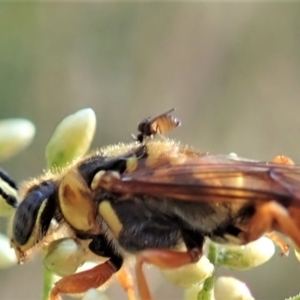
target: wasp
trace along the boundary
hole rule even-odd
[[[60,294],[76,294],[85,292],[88,288],[101,286],[120,270],[128,258],[136,257],[135,268],[139,295],[142,300],[153,299],[142,269],[144,262],[162,268],[175,268],[198,261],[203,253],[203,245],[207,237],[218,243],[235,243],[243,245],[255,240],[269,232],[277,231],[291,238],[295,245],[300,249],[300,166],[294,165],[292,161],[280,155],[274,161],[264,162],[223,155],[204,154],[172,140],[156,140],[149,137],[176,127],[180,123],[171,114],[172,110],[155,118],[141,122],[139,126],[140,137],[132,143],[105,147],[73,163],[58,173],[50,173],[25,183],[19,194],[22,201],[17,207],[10,226],[11,241],[21,262],[26,260],[26,254],[38,244],[42,243],[50,233],[53,220],[59,224],[67,224],[77,239],[88,243],[89,250],[96,255],[108,258],[105,262],[87,271],[66,276],[56,283],[51,291],[50,300],[60,300]]]

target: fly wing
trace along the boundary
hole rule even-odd
[[[276,200],[286,207],[291,204],[300,206],[300,167],[296,166],[254,161],[242,159],[234,159],[227,157],[207,155],[203,156],[173,159],[149,158],[141,161],[137,170],[127,173],[123,173],[119,179],[115,178],[111,181],[109,188],[111,192],[121,193],[128,196],[137,195],[148,195],[176,199],[184,201],[228,201],[243,200],[266,201]]]

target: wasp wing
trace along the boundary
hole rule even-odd
[[[245,200],[266,201],[275,200],[281,203],[285,206],[292,204],[300,206],[300,167],[296,166],[254,161],[242,159],[219,156],[208,155],[203,156],[173,159],[149,158],[140,161],[139,168],[132,172],[123,173],[119,179],[114,179],[109,188],[110,191],[124,194],[129,196],[136,195],[149,195],[189,201],[222,201]]]

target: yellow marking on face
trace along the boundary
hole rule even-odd
[[[138,166],[138,162],[136,156],[134,156],[129,158],[128,158],[126,162],[126,171],[130,173],[131,172],[135,171],[136,170]]]
[[[99,205],[99,213],[107,224],[117,239],[119,236],[119,235],[122,230],[123,226],[115,212],[111,205],[109,201],[102,201]]]

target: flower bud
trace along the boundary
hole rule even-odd
[[[49,142],[46,148],[46,156],[48,167],[58,166],[60,167],[65,165],[69,162],[76,158],[85,154],[88,150],[90,146],[94,136],[96,127],[96,118],[95,114],[93,110],[89,108],[80,110],[73,114],[68,116],[58,125]]]
[[[175,285],[186,289],[195,286],[197,286],[204,282],[207,278],[211,276],[214,270],[214,267],[205,256],[202,256],[200,260],[196,263],[190,264],[174,269],[162,269],[160,270],[162,274],[167,280],[171,282]]]
[[[290,298],[284,299],[287,300],[300,300],[300,292],[298,295],[289,297]]]
[[[10,246],[10,242],[7,236],[0,234],[0,268],[5,268],[10,267],[17,264],[17,258],[15,252]]]
[[[245,283],[242,282],[232,277],[219,277],[216,281],[214,287],[214,292],[215,300],[224,300],[224,296],[226,295],[226,300],[254,300],[254,299]]]
[[[202,290],[203,286],[203,284],[200,284],[200,285],[186,289],[184,291],[184,298],[183,296],[184,300],[186,300],[197,299],[198,297],[199,292]]]
[[[268,238],[263,236],[259,239],[244,246],[219,246],[218,260],[218,264],[226,266],[229,268],[239,270],[244,270],[258,266],[268,261],[272,257],[275,252],[275,247],[273,242]]]
[[[109,298],[104,294],[98,291],[97,289],[92,288],[88,290],[83,297],[82,300],[109,300]]]
[[[31,121],[25,119],[18,118],[14,119],[8,119],[0,121],[0,160],[4,160],[9,158],[15,155],[22,150],[28,146],[31,142],[35,134],[35,127]]]
[[[297,248],[294,249],[295,255],[296,257],[299,262],[300,262],[300,250]]]
[[[66,238],[54,241],[50,244],[46,255],[44,259],[44,263],[45,267],[54,273],[63,277],[75,273],[78,267],[83,263],[85,258],[84,255],[84,250],[81,245],[74,240],[70,238]]]

